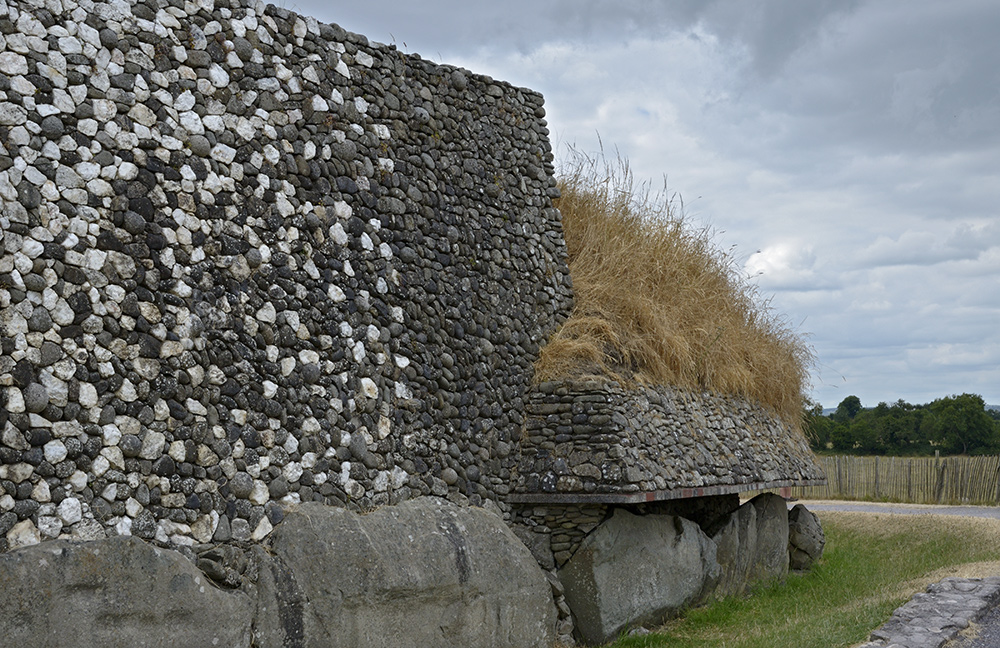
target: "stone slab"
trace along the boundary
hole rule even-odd
[[[246,592],[219,589],[190,561],[176,551],[160,549],[134,537],[118,537],[88,542],[51,541],[0,554],[0,635],[3,645],[25,648],[67,646],[105,648],[142,646],[150,648],[227,646],[237,648],[250,646],[254,603]]]
[[[547,647],[553,642],[557,616],[548,580],[528,550],[496,515],[480,508],[462,508],[436,498],[420,498],[395,506],[381,508],[367,515],[314,504],[304,504],[291,511],[273,533],[269,545],[270,561],[260,569],[261,606],[272,611],[271,618],[260,625],[254,644],[262,648],[292,645],[338,648],[433,646],[463,648]]]
[[[585,643],[597,644],[609,641],[628,628],[661,622],[703,599],[714,587],[719,575],[715,544],[691,521],[672,515],[637,516],[617,508],[612,518],[600,526],[586,538],[574,556],[559,572],[578,631]]]

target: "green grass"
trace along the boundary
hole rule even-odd
[[[1000,521],[938,516],[877,515],[846,513],[821,513],[827,538],[827,548],[822,562],[806,575],[791,574],[786,583],[761,588],[745,598],[730,598],[687,612],[685,616],[644,637],[623,638],[612,645],[616,648],[845,648],[861,642],[890,616],[893,610],[929,584],[949,575],[976,577],[1000,573],[1000,558]]]

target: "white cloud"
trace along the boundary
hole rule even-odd
[[[754,277],[759,285],[766,290],[805,291],[828,290],[832,285],[828,279],[819,275],[816,271],[816,257],[812,246],[796,239],[772,244],[752,254],[744,265],[744,270],[749,276]]]

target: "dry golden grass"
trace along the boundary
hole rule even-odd
[[[1000,519],[984,517],[974,517],[951,515],[926,514],[868,513],[848,511],[816,511],[824,523],[829,522],[834,523],[841,531],[879,538],[910,535],[927,536],[935,532],[944,531],[961,538],[967,545],[984,548],[995,547],[1000,543]],[[893,503],[892,507],[905,507]],[[918,509],[921,507],[911,506],[909,508]],[[943,574],[942,577],[954,574]]]
[[[555,205],[561,210],[576,301],[574,312],[544,348],[535,369],[537,381],[592,374],[622,381],[669,385],[743,397],[767,407],[792,425],[799,425],[812,354],[809,348],[759,297],[754,286],[746,280],[732,256],[714,246],[710,231],[691,228],[666,193],[653,194],[645,186],[636,186],[625,161],[613,165],[578,155],[572,169],[559,180],[562,196]]]

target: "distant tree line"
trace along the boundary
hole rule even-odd
[[[981,396],[972,393],[938,399],[928,404],[914,405],[900,400],[890,405],[882,402],[873,408],[864,408],[859,398],[853,395],[844,399],[833,413],[824,416],[822,406],[817,404],[806,412],[804,428],[811,447],[816,451],[848,454],[909,456],[934,454],[935,450],[947,455],[964,454],[1000,454],[1000,412],[987,409]]]

